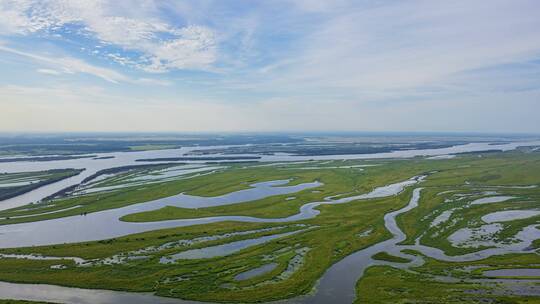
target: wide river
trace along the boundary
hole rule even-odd
[[[384,217],[385,227],[392,233],[392,238],[353,253],[330,267],[321,278],[312,294],[283,301],[285,303],[319,304],[330,303],[352,303],[356,297],[355,284],[369,266],[376,265],[391,265],[400,269],[423,264],[423,258],[402,253],[402,249],[413,249],[421,252],[426,256],[445,261],[471,261],[480,260],[495,255],[527,252],[533,240],[540,236],[540,230],[536,229],[533,225],[525,228],[520,233],[526,233],[528,237],[522,238],[522,242],[514,243],[502,247],[486,249],[470,254],[459,256],[448,256],[439,249],[421,245],[398,245],[405,239],[405,235],[397,225],[396,217],[417,207],[420,199],[422,188],[415,188],[408,205],[399,210],[387,213]],[[101,303],[108,304],[125,303],[144,304],[148,303],[167,304],[172,303],[185,304],[198,302],[160,297],[147,293],[135,293],[105,290],[96,290],[65,287],[41,284],[20,284],[0,282],[0,299],[18,299],[44,301],[63,303]],[[314,206],[324,204],[344,203],[350,201],[394,195],[422,181],[423,177],[416,177],[402,182],[374,189],[372,192],[351,198],[306,204],[301,208],[313,211]],[[386,251],[412,261],[408,263],[400,264],[373,260],[372,256],[377,253]],[[287,221],[291,218],[276,219],[282,221]],[[249,221],[261,220],[249,217]],[[227,217],[220,217],[223,221]],[[0,234],[10,233],[6,231]]]
[[[298,214],[284,218],[268,219],[240,216],[223,216],[207,218],[140,223],[130,223],[119,221],[120,217],[131,213],[158,209],[166,205],[176,205],[192,209],[198,203],[214,206],[254,200],[274,195],[292,193],[320,186],[318,182],[276,187],[285,181],[278,181],[255,184],[249,189],[214,198],[186,197],[184,205],[178,202],[176,196],[105,211],[44,221],[0,226],[0,248],[16,247],[97,240],[164,228],[184,226],[230,220],[250,222],[291,222],[316,217],[320,212],[314,208],[322,204],[336,204],[395,195],[423,180],[423,175],[397,183],[377,188],[370,193],[337,199],[328,198],[323,201],[304,204]],[[421,258],[400,253],[401,249],[415,249],[430,257],[447,261],[469,261],[511,252],[523,252],[534,238],[525,238],[522,242],[501,248],[488,249],[472,254],[460,256],[446,256],[441,250],[421,245],[403,246],[397,244],[406,238],[394,220],[398,215],[417,207],[422,188],[415,188],[408,206],[384,215],[385,226],[393,234],[392,238],[351,254],[329,268],[320,280],[314,292],[308,296],[287,300],[286,303],[352,303],[355,298],[355,284],[368,266],[387,262],[375,261],[370,257],[375,253],[388,251],[395,255],[411,259],[410,263],[398,267],[406,267],[423,263]],[[179,157],[202,147],[154,151],[105,153],[98,157],[113,156],[115,158],[99,159],[86,158],[58,161],[0,163],[0,172],[23,172],[65,168],[85,168],[84,173],[2,202],[0,211],[36,201],[66,187],[80,183],[83,179],[102,169],[145,163],[135,160],[147,158]],[[0,298],[33,300],[65,303],[192,303],[196,302],[165,298],[143,293],[132,293],[103,290],[91,290],[47,285],[0,283]],[[275,155],[261,155],[260,161],[264,162],[347,159],[408,158],[418,156],[435,156],[466,152],[476,152],[496,149],[506,151],[522,146],[540,145],[540,141],[499,144],[474,143],[439,149],[411,150],[372,154],[309,156]],[[538,236],[540,232],[533,227],[528,227],[526,233]]]
[[[185,156],[194,150],[210,150],[227,146],[207,146],[205,147],[185,147],[174,149],[147,151],[102,153],[93,158],[86,158],[52,161],[24,161],[0,163],[0,173],[27,172],[32,172],[53,169],[63,169],[68,168],[85,169],[82,173],[55,183],[44,186],[19,196],[0,202],[0,211],[24,205],[29,203],[38,201],[67,187],[78,184],[87,177],[103,169],[132,165],[157,164],[157,162],[143,162],[135,160],[144,159],[179,157]],[[400,150],[391,152],[367,154],[333,155],[311,156],[286,155],[282,154],[276,155],[266,155],[246,154],[237,156],[260,156],[260,162],[273,162],[319,160],[364,159],[399,158],[410,158],[420,156],[436,156],[467,152],[475,152],[491,150],[499,150],[506,151],[515,149],[522,146],[533,146],[540,145],[540,141],[531,141],[527,142],[515,142],[500,144],[484,142],[480,143],[472,143],[444,148],[434,149]],[[224,156],[221,154],[208,154],[203,157]],[[192,163],[203,163],[207,161],[181,161]]]

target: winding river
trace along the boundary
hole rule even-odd
[[[534,230],[528,232],[535,237],[500,248],[493,248],[482,250],[478,252],[459,256],[448,256],[439,249],[421,245],[399,245],[406,237],[397,224],[396,217],[417,207],[420,199],[422,188],[415,188],[408,205],[399,210],[387,213],[384,217],[385,227],[392,233],[392,238],[358,251],[346,257],[329,268],[319,281],[313,294],[288,300],[287,303],[352,303],[356,297],[355,288],[356,283],[368,266],[375,265],[387,264],[397,267],[404,268],[423,264],[423,258],[402,253],[402,249],[412,249],[420,252],[427,256],[444,261],[471,261],[483,259],[491,256],[515,252],[526,252],[533,239],[540,235],[540,230],[533,226],[526,227],[523,231]],[[0,283],[0,298],[10,298],[47,301],[63,303],[123,303],[127,301],[131,303],[176,303],[183,304],[196,302],[165,298],[143,293],[132,293],[102,290],[91,290],[47,285]],[[300,214],[305,214],[304,218],[316,216],[315,207],[322,204],[344,203],[360,199],[367,199],[398,194],[406,187],[422,181],[423,176],[410,179],[406,181],[377,188],[370,193],[338,200],[310,203],[303,206],[299,214],[288,218],[268,220],[244,217],[219,217],[215,219],[226,220],[233,218],[248,221],[278,221],[283,222],[296,220]],[[410,259],[411,263],[399,264],[373,260],[372,256],[377,253],[386,251],[394,255]],[[166,221],[176,227],[182,221]],[[186,220],[187,222],[198,223],[198,220]],[[153,225],[160,223],[147,223]],[[116,220],[115,223],[123,223]],[[154,225],[151,230],[156,229]]]
[[[155,210],[168,205],[190,208],[196,206],[188,202],[205,203],[209,206],[236,203],[240,201],[249,201],[275,195],[292,193],[320,186],[318,182],[283,187],[284,180],[255,184],[250,189],[238,191],[216,198],[182,197],[186,205],[182,205],[176,196],[105,211],[91,213],[85,216],[74,216],[44,221],[0,226],[0,247],[4,248],[98,240],[158,229],[225,221],[262,222],[290,222],[312,218],[320,214],[316,207],[325,204],[336,204],[395,195],[423,180],[425,176],[418,176],[401,182],[377,188],[369,193],[337,199],[328,198],[323,201],[304,204],[297,214],[284,218],[266,219],[242,216],[221,216],[204,218],[141,223],[128,223],[119,220],[122,216],[136,212]],[[402,253],[403,248],[417,250],[427,256],[446,261],[474,261],[501,254],[526,251],[533,239],[540,235],[540,231],[534,226],[526,227],[521,233],[525,235],[520,242],[503,247],[486,249],[475,253],[458,256],[448,256],[438,249],[421,245],[399,245],[406,237],[396,223],[396,217],[418,206],[422,188],[415,188],[408,205],[399,210],[384,215],[385,226],[392,233],[392,238],[353,253],[330,267],[321,278],[312,294],[285,301],[289,303],[352,303],[355,298],[355,284],[369,265],[388,264],[398,267],[407,267],[423,264],[423,258]],[[36,201],[64,187],[79,183],[84,178],[102,169],[133,164],[137,158],[171,157],[185,154],[193,148],[171,150],[100,154],[99,157],[114,156],[108,159],[83,159],[47,162],[24,162],[1,164],[0,172],[38,171],[56,168],[86,168],[83,174],[30,192],[24,195],[2,202],[1,210],[23,205],[31,201]],[[64,303],[177,303],[184,304],[196,302],[165,298],[146,293],[133,293],[104,290],[92,290],[40,284],[17,284],[0,282],[0,298],[34,300]],[[526,145],[540,145],[540,142],[528,142],[493,145],[486,143],[463,145],[440,149],[397,151],[386,153],[353,155],[313,156],[308,157],[284,155],[262,157],[261,161],[299,161],[304,160],[390,158],[443,155],[462,152],[482,151],[495,149],[509,150]],[[398,264],[372,260],[372,255],[384,251],[410,259],[410,263]]]
[[[54,169],[63,169],[68,168],[85,169],[81,174],[44,186],[19,196],[0,202],[0,211],[18,207],[29,203],[38,201],[65,188],[78,184],[86,178],[101,170],[112,168],[132,165],[159,164],[159,162],[146,162],[136,161],[142,159],[171,158],[185,156],[194,150],[209,150],[223,148],[230,146],[206,146],[202,147],[184,147],[177,149],[171,149],[144,151],[101,153],[93,158],[83,158],[53,161],[24,161],[0,163],[0,173],[33,172]],[[420,156],[437,156],[468,152],[475,152],[493,150],[509,151],[519,147],[540,145],[540,141],[527,141],[525,142],[514,142],[501,144],[484,142],[480,143],[471,143],[444,148],[428,149],[399,150],[390,152],[366,154],[334,155],[306,156],[282,154],[274,155],[242,154],[236,156],[258,156],[260,162],[283,162],[319,160],[371,159],[394,158],[410,158]],[[205,163],[207,160],[180,161],[184,163]],[[220,154],[205,154],[205,158],[224,156]]]
[[[41,221],[0,226],[0,248],[8,248],[78,242],[107,239],[142,232],[166,228],[179,227],[227,221],[279,223],[303,220],[316,217],[320,212],[315,208],[323,204],[340,204],[358,200],[385,197],[399,193],[406,187],[416,183],[424,178],[423,176],[377,188],[368,193],[334,200],[329,199],[319,202],[308,203],[301,206],[299,213],[285,218],[260,218],[245,216],[223,216],[138,223],[121,221],[120,218],[126,215],[139,212],[156,210],[166,206],[174,206],[188,208],[195,208],[194,201],[208,206],[229,204],[260,199],[274,195],[292,193],[322,185],[318,182],[306,183],[293,186],[279,186],[285,181],[274,181],[255,184],[249,189],[237,191],[218,197],[201,197],[191,196],[187,197],[183,194],[132,205],[120,208],[91,213],[84,216],[79,215]],[[179,196],[187,200],[178,200]]]
[[[423,261],[422,257],[401,253],[405,249],[416,250],[429,257],[445,261],[472,261],[484,259],[494,255],[498,255],[516,252],[526,252],[532,241],[540,236],[540,231],[533,225],[525,228],[519,233],[526,233],[532,237],[524,239],[520,242],[497,248],[491,248],[472,253],[459,256],[449,256],[439,249],[417,244],[413,245],[398,245],[407,238],[397,224],[396,217],[417,207],[421,196],[422,188],[414,188],[408,205],[396,211],[390,212],[384,216],[385,226],[392,234],[392,238],[358,251],[348,256],[331,266],[320,279],[312,294],[283,301],[289,303],[352,303],[356,297],[355,285],[369,266],[376,265],[390,265],[400,268],[422,265]],[[40,284],[24,284],[4,283],[0,282],[0,298],[10,298],[46,301],[62,303],[123,303],[127,301],[134,304],[151,303],[166,304],[170,303],[185,304],[197,302],[166,298],[144,293],[134,293],[104,290],[92,290]],[[367,194],[360,195],[365,199],[393,195],[401,192],[405,187],[410,186],[422,181],[423,177],[416,177],[406,181],[378,188]],[[385,251],[412,261],[408,263],[395,263],[375,260],[371,257],[377,253]],[[313,207],[321,204],[344,203],[348,201],[358,200],[358,196],[332,201],[305,204],[301,209],[315,211]],[[270,220],[286,222],[289,218]],[[307,205],[314,206],[309,208],[303,208]],[[315,213],[311,213],[309,217],[317,215]],[[229,217],[218,217],[223,220]]]

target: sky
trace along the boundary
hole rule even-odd
[[[377,0],[267,0],[192,0],[0,0],[0,132],[113,131],[243,132],[252,131],[388,131],[540,133],[540,0],[457,0],[453,1]]]

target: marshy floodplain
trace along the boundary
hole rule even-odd
[[[77,302],[121,303],[128,300],[134,303],[248,302],[269,302],[279,300],[292,303],[410,303],[531,303],[540,299],[540,151],[529,146],[485,152],[474,150],[446,154],[436,152],[450,147],[439,145],[415,156],[407,149],[405,157],[367,157],[363,154],[331,157],[325,152],[321,160],[312,155],[267,155],[274,147],[256,148],[250,155],[264,152],[259,159],[235,157],[207,160],[224,152],[248,154],[247,147],[195,149],[158,152],[118,152],[114,155],[99,154],[84,161],[112,162],[116,159],[118,166],[99,166],[65,190],[0,212],[0,298],[68,303],[79,295]],[[79,166],[59,168],[77,159],[37,161],[27,162],[29,171],[9,172],[0,176],[0,190],[53,183],[85,172]],[[32,294],[28,293],[29,284],[40,284]],[[178,154],[182,161],[174,161],[168,156]],[[30,193],[38,188],[20,188]],[[201,161],[191,161],[201,155]]]

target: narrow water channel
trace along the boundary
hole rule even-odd
[[[309,295],[281,301],[285,303],[310,303],[321,304],[325,303],[348,304],[354,302],[356,295],[355,284],[362,276],[364,272],[369,266],[385,264],[396,266],[395,264],[381,261],[376,261],[371,258],[374,254],[385,251],[397,256],[413,259],[410,263],[400,264],[400,268],[422,265],[423,261],[420,257],[403,254],[400,250],[407,249],[416,250],[429,257],[445,261],[472,261],[484,259],[494,255],[500,255],[515,252],[526,252],[532,241],[540,236],[540,231],[533,225],[526,227],[518,233],[528,235],[529,237],[522,236],[521,242],[497,248],[491,248],[472,253],[459,256],[447,256],[442,250],[422,245],[399,245],[406,237],[397,224],[396,217],[417,207],[421,196],[422,188],[415,188],[412,193],[411,199],[407,205],[399,210],[388,213],[384,216],[385,226],[392,234],[392,238],[358,251],[348,256],[331,266],[320,279],[313,293]],[[143,293],[132,293],[113,291],[80,289],[47,285],[0,283],[0,298],[35,300],[63,303],[133,303],[137,304],[150,303],[166,304],[171,303],[184,304],[196,302],[165,298]],[[375,189],[370,193],[364,195],[365,198],[371,198],[397,194],[406,187],[418,183],[424,177],[417,177],[403,182]],[[301,209],[301,213],[305,212],[311,216],[316,213],[315,207],[322,204],[343,203],[358,199],[358,196],[332,201],[326,201],[306,204]],[[283,222],[298,218],[296,215],[288,218],[274,220]],[[218,217],[219,219],[228,218],[241,218],[251,221],[255,218],[239,217]],[[178,221],[166,221],[170,223],[178,223]]]

